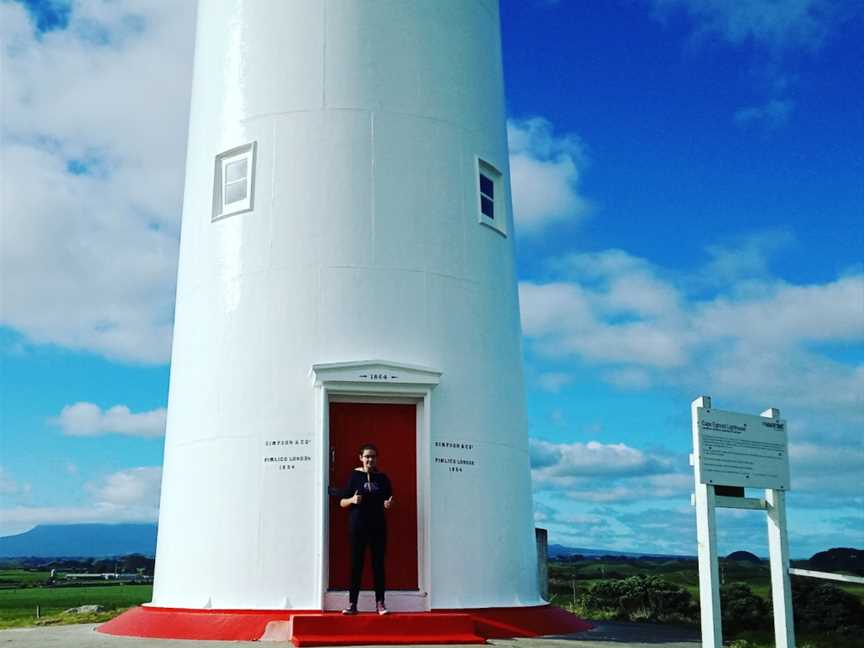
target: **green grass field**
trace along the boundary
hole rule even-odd
[[[18,627],[36,624],[36,606],[40,606],[41,617],[57,617],[63,610],[83,605],[98,604],[114,612],[150,601],[152,597],[152,585],[128,584],[105,584],[107,585],[71,587],[31,587],[8,589],[0,589],[0,628]],[[78,622],[102,620],[111,616],[111,612],[97,619],[68,617],[65,622]]]
[[[0,588],[7,587],[16,587],[43,584],[47,582],[50,575],[50,571],[33,571],[25,569],[2,569],[0,572]]]

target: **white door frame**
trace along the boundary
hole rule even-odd
[[[388,607],[395,611],[426,611],[430,609],[429,585],[431,581],[431,552],[428,520],[430,511],[429,464],[431,421],[431,396],[433,388],[440,382],[441,372],[427,367],[379,360],[318,364],[311,369],[315,390],[315,435],[321,442],[321,449],[318,481],[319,501],[317,527],[319,532],[318,541],[319,594],[322,610],[342,609],[347,603],[347,593],[329,591],[329,457],[329,403],[336,402],[412,403],[416,405],[416,441],[418,588],[417,592],[393,591],[387,594]],[[359,604],[361,609],[374,609],[374,595],[368,592],[361,592]]]

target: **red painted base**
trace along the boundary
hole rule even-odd
[[[421,644],[484,643],[486,639],[570,634],[587,630],[593,626],[578,617],[551,605],[533,607],[438,610],[430,612],[396,613],[381,617],[371,613],[362,613],[356,616],[344,616],[335,612],[288,610],[201,610],[151,607],[136,607],[99,626],[98,631],[110,635],[182,639],[251,641],[260,640],[266,633],[268,639],[290,640],[297,646],[393,644]]]
[[[573,614],[556,606],[546,605],[534,607],[502,608],[493,608],[462,610],[462,612],[469,613],[473,616],[477,633],[488,639],[572,634],[592,629],[592,625]]]
[[[341,617],[335,618],[331,615],[297,615],[292,618],[288,632],[281,636],[275,636],[273,624],[268,624],[268,638],[289,639],[298,647],[314,646],[372,644],[484,644],[487,640],[476,633],[474,622],[470,614],[446,614],[402,613],[382,617],[375,614],[363,614],[351,617]]]

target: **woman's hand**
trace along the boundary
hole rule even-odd
[[[391,508],[393,503],[392,502],[393,498],[391,495],[391,497],[384,501],[384,507],[385,509],[389,509]]]
[[[352,497],[340,499],[340,507],[347,508],[355,504],[359,504],[362,500],[362,495],[359,494],[359,491],[355,491],[355,493]]]

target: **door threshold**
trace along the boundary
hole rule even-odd
[[[417,590],[387,590],[385,594],[385,601],[389,610],[396,612],[421,612],[430,610],[428,593]],[[323,607],[324,611],[340,610],[348,606],[348,590],[332,590],[325,593]],[[363,611],[375,611],[375,591],[361,590],[358,601],[358,610]]]

